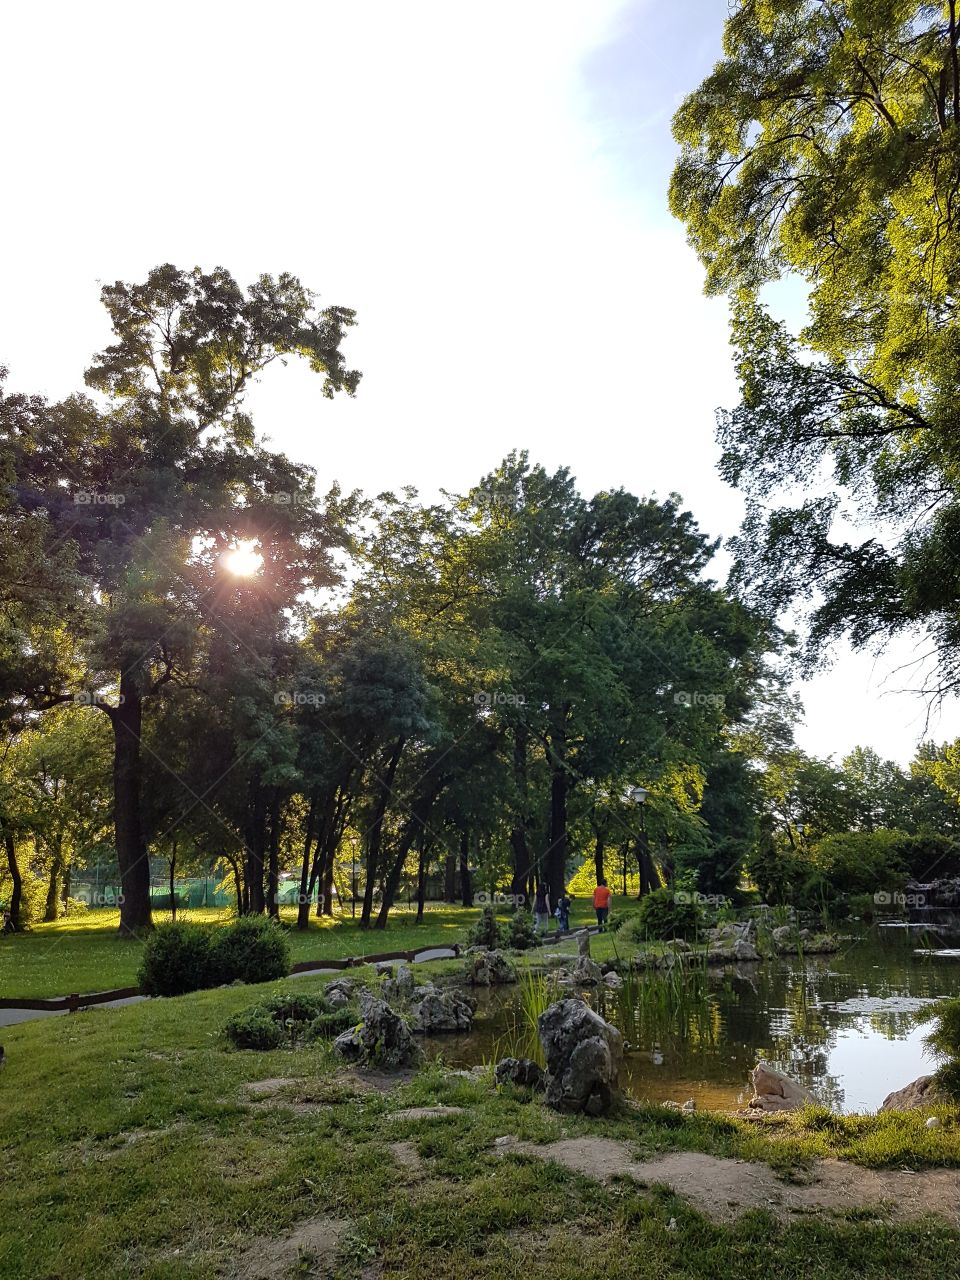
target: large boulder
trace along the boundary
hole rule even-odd
[[[578,947],[578,955],[581,957],[589,957],[591,953],[590,950],[590,935],[588,929],[580,929],[575,935]]]
[[[623,1057],[623,1042],[621,1033],[579,999],[563,999],[551,1005],[538,1017],[538,1030],[547,1065],[545,1103],[556,1110],[566,1113],[582,1112],[595,1116],[603,1114],[619,1099],[619,1072]]]
[[[409,999],[413,994],[416,983],[414,974],[410,965],[404,964],[397,969],[395,974],[391,971],[390,975],[385,978],[381,988],[383,998],[389,1002],[402,1002]]]
[[[358,985],[355,979],[341,978],[335,980],[327,985],[322,992],[324,1001],[331,1010],[341,1009],[348,1005],[353,999]]]
[[[889,1094],[879,1108],[879,1112],[905,1111],[934,1106],[948,1101],[939,1089],[934,1075],[924,1075],[904,1087]]]
[[[603,973],[599,964],[591,959],[588,955],[580,955],[571,973],[571,980],[574,985],[585,986],[597,986],[603,981]]]
[[[517,970],[500,950],[477,952],[469,958],[466,973],[467,981],[473,985],[484,986],[503,985],[518,982]]]
[[[415,999],[410,1010],[410,1027],[415,1034],[434,1035],[469,1031],[473,1027],[474,1007],[453,992],[441,990],[434,985],[416,988]]]
[[[530,1059],[507,1057],[498,1062],[495,1067],[494,1076],[497,1085],[509,1084],[541,1091],[545,1088],[546,1080],[545,1073],[541,1067]]]
[[[389,1070],[411,1065],[419,1059],[420,1051],[405,1020],[383,1000],[370,996],[362,1002],[362,1019],[357,1026],[346,1031],[336,1038],[333,1045],[334,1052],[346,1060]]]
[[[817,1098],[802,1085],[762,1060],[751,1073],[754,1095],[747,1104],[750,1109],[767,1112],[799,1109],[805,1105],[818,1102]]]

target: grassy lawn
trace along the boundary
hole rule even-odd
[[[45,998],[77,992],[84,993],[135,985],[142,944],[117,938],[119,912],[105,907],[53,923],[36,925],[29,932],[0,938],[0,996]],[[415,911],[401,905],[392,913],[385,930],[360,930],[350,915],[319,919],[312,918],[307,932],[290,931],[289,936],[293,962],[362,955],[464,941],[480,910],[442,905],[428,906],[423,924],[416,925]],[[215,926],[232,918],[231,911],[214,908],[177,911],[179,918]],[[575,903],[571,923],[575,925],[593,922],[593,914],[587,903]],[[281,910],[282,919],[292,924],[297,916],[293,907]],[[156,923],[169,918],[169,912],[154,912]],[[609,942],[603,938],[603,958],[613,950]]]
[[[0,1275],[5,1280],[82,1276],[146,1278],[320,1275],[305,1253],[293,1268],[270,1269],[277,1244],[303,1220],[330,1215],[343,1224],[334,1259],[337,1276],[464,1280],[547,1274],[560,1280],[584,1277],[822,1278],[914,1276],[932,1280],[960,1277],[960,1233],[933,1219],[893,1227],[854,1214],[779,1222],[765,1212],[752,1210],[729,1226],[712,1222],[667,1191],[619,1181],[604,1185],[533,1157],[495,1155],[495,1138],[508,1134],[536,1142],[588,1134],[616,1137],[639,1155],[684,1149],[766,1161],[796,1177],[813,1155],[835,1154],[870,1165],[960,1165],[960,1130],[956,1123],[926,1131],[921,1116],[824,1117],[814,1111],[758,1125],[724,1117],[647,1107],[602,1120],[562,1117],[514,1093],[496,1092],[489,1081],[456,1077],[433,1065],[391,1093],[358,1093],[325,1047],[257,1053],[229,1051],[218,1034],[226,1017],[258,999],[264,988],[224,988],[112,1011],[99,1010],[6,1028],[0,1160]],[[275,1077],[297,1078],[298,1107],[248,1102],[245,1083]],[[394,1120],[388,1114],[400,1107],[439,1103],[465,1108],[444,1121]],[[398,1157],[398,1140],[424,1164],[417,1177]],[[318,990],[327,980],[310,976],[292,984],[298,992]]]

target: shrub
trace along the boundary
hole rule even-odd
[[[926,1044],[941,1064],[936,1074],[937,1081],[944,1091],[960,1101],[960,998],[951,998],[938,1003],[921,1012],[921,1021],[934,1020],[933,1030],[926,1038]]]
[[[482,910],[479,918],[470,933],[469,938],[470,945],[481,946],[491,950],[497,948],[501,941],[499,928],[492,905],[485,905]]]
[[[660,939],[685,938],[695,936],[701,924],[701,912],[691,893],[679,893],[667,887],[650,892],[642,898],[633,926],[637,936]]]
[[[906,880],[907,866],[903,856],[904,833],[890,830],[877,830],[866,832],[844,832],[825,836],[816,842],[811,851],[816,870],[821,878],[838,893],[851,894],[872,893],[879,890],[899,887]]]
[[[211,946],[208,932],[198,926],[180,922],[170,922],[159,925],[145,941],[138,976],[138,985],[142,994],[152,996],[174,996],[199,989],[210,984],[211,968]]]
[[[279,1047],[285,1037],[284,1028],[262,1006],[257,1005],[233,1015],[224,1025],[224,1033],[233,1045],[238,1049],[270,1050]]]
[[[244,916],[218,931],[211,945],[211,973],[213,986],[239,980],[246,983],[261,983],[284,977],[289,973],[290,959],[288,942],[280,926],[271,919],[259,916]]]
[[[531,914],[524,909],[518,909],[510,918],[503,931],[503,937],[504,945],[515,950],[525,950],[533,947],[536,943],[533,921]]]
[[[333,1038],[342,1032],[356,1025],[359,1020],[358,1013],[347,1006],[332,1011],[319,1014],[306,1028],[306,1037],[310,1040]]]
[[[322,997],[279,992],[265,1000],[258,1006],[282,1026],[289,1021],[300,1023],[311,1022],[326,1011]]]

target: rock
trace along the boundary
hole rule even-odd
[[[571,974],[571,980],[574,985],[587,986],[597,986],[603,981],[603,975],[599,965],[588,956],[580,955]]]
[[[614,971],[610,971],[603,975],[603,985],[612,990],[618,990],[622,988],[624,984],[622,979],[619,974]]]
[[[551,1005],[538,1017],[538,1030],[547,1065],[545,1102],[554,1109],[566,1113],[584,1112],[595,1116],[603,1114],[619,1099],[619,1072],[623,1056],[623,1042],[621,1033],[579,999],[563,999]]]
[[[542,1091],[546,1086],[545,1074],[542,1068],[530,1059],[523,1058],[505,1057],[497,1063],[494,1072],[495,1083],[499,1085],[510,1084]]]
[[[434,1106],[409,1107],[389,1114],[390,1120],[413,1120],[440,1119],[465,1113],[464,1108],[457,1106],[450,1106],[439,1104]]]
[[[940,1127],[941,1122],[937,1116],[929,1116],[925,1122],[925,1127],[928,1129],[934,1129]]]
[[[359,1025],[344,1032],[334,1040],[333,1049],[337,1055],[349,1061],[378,1066],[390,1070],[409,1065],[418,1060],[420,1052],[405,1021],[385,1002],[368,993],[362,1000],[362,1020]]]
[[[390,978],[394,976],[395,961],[378,961],[374,963],[373,967],[378,976],[386,978]]]
[[[474,1008],[454,992],[442,991],[434,986],[416,988],[416,1001],[410,1009],[411,1029],[415,1034],[433,1035],[469,1031],[473,1026]]]
[[[818,1102],[815,1096],[803,1086],[767,1063],[760,1061],[751,1074],[754,1095],[747,1104],[748,1108],[770,1111],[796,1110],[807,1104]]]
[[[805,954],[825,954],[837,951],[841,945],[839,939],[831,934],[814,934],[808,929],[797,930],[794,925],[785,925],[774,929],[771,936],[775,949],[779,954],[800,952],[801,947]]]
[[[687,1099],[682,1105],[681,1111],[686,1112],[694,1112],[696,1109],[696,1103],[695,1099]]]
[[[750,942],[743,938],[739,938],[733,945],[734,960],[744,962],[754,962],[762,960],[760,954],[757,950]]]
[[[889,1094],[879,1108],[879,1112],[904,1111],[933,1106],[946,1101],[938,1089],[935,1075],[923,1075],[906,1086]]]
[[[590,935],[588,929],[581,929],[575,934],[578,947],[578,955],[581,957],[590,957]]]
[[[323,998],[328,1007],[332,1010],[343,1008],[352,1001],[357,985],[356,980],[345,978],[337,979],[326,986],[322,993]]]
[[[384,999],[390,1002],[397,1002],[401,1003],[413,997],[415,989],[415,978],[412,968],[405,963],[398,968],[394,976],[392,968],[391,975],[384,980],[381,990]]]
[[[778,951],[782,949],[795,948],[797,936],[796,930],[793,925],[783,925],[773,929],[771,935],[774,946]]]
[[[500,950],[479,952],[471,957],[466,970],[467,981],[473,985],[489,986],[516,983],[518,979],[515,968]]]

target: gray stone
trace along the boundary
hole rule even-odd
[[[578,955],[581,957],[590,957],[590,935],[588,929],[581,929],[575,934],[578,947]]]
[[[571,974],[571,980],[574,985],[587,986],[594,986],[602,984],[603,974],[599,965],[588,956],[580,955]]]
[[[624,984],[620,975],[613,970],[604,974],[603,979],[603,985],[612,990],[618,990],[622,988]]]
[[[411,1029],[415,1034],[434,1035],[469,1031],[472,1027],[474,1015],[473,1006],[453,992],[440,990],[436,985],[417,989],[415,1002],[410,1009]]]
[[[331,1010],[336,1010],[344,1007],[352,1001],[357,985],[356,980],[345,978],[337,979],[326,986],[322,993],[324,1001]]]
[[[935,1075],[923,1075],[908,1085],[889,1094],[879,1108],[879,1112],[904,1111],[933,1106],[946,1101],[938,1090]]]
[[[406,1023],[400,1015],[381,999],[366,992],[361,994],[362,1020],[359,1025],[344,1032],[334,1040],[333,1048],[335,1053],[346,1060],[391,1070],[410,1065],[419,1059],[420,1051]]]
[[[416,984],[415,976],[411,967],[406,964],[402,964],[394,975],[387,977],[384,981],[381,988],[384,999],[390,1002],[397,1002],[401,1003],[413,997]]]
[[[470,957],[466,971],[467,980],[471,985],[489,986],[516,983],[518,979],[516,969],[501,951],[494,950],[481,952]]]
[[[498,1085],[510,1084],[542,1091],[546,1085],[545,1073],[541,1067],[530,1059],[507,1057],[497,1062],[494,1073],[495,1081]]]
[[[621,1033],[579,999],[563,999],[551,1005],[538,1019],[538,1032],[547,1063],[546,1104],[564,1113],[583,1112],[594,1116],[604,1114],[619,1098],[619,1072],[623,1057],[623,1042]]]
[[[802,1085],[762,1060],[751,1073],[754,1095],[747,1104],[750,1109],[768,1112],[799,1109],[805,1105],[818,1102],[816,1097]]]

